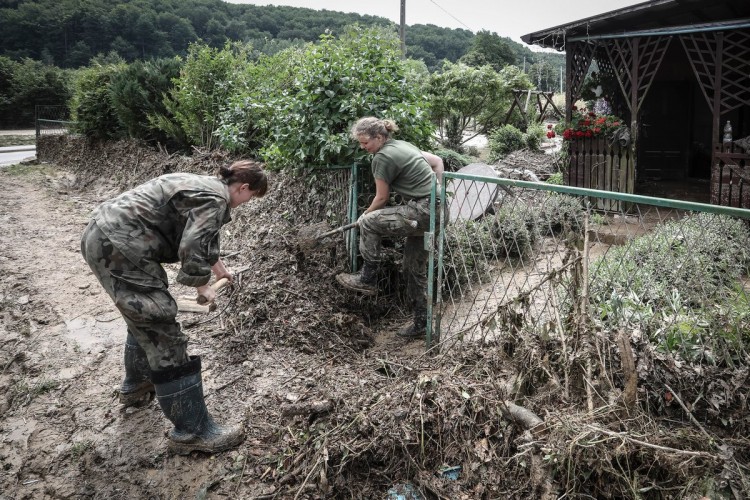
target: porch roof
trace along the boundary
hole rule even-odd
[[[524,35],[520,38],[526,43],[559,50],[565,50],[566,41],[590,38],[617,38],[625,36],[648,36],[690,32],[750,26],[750,0],[651,0],[620,9]]]

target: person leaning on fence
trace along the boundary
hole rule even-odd
[[[359,142],[361,148],[374,155],[372,159],[372,171],[376,188],[375,196],[370,205],[358,219],[360,234],[359,248],[364,260],[362,271],[356,274],[337,274],[337,281],[344,287],[364,294],[373,295],[377,293],[377,276],[381,259],[382,237],[406,237],[404,247],[404,270],[407,282],[407,295],[413,306],[413,323],[398,332],[402,337],[417,337],[425,335],[427,315],[426,298],[427,280],[426,276],[428,253],[424,248],[424,232],[429,230],[430,216],[430,197],[433,174],[440,181],[444,168],[442,159],[434,154],[423,151],[408,142],[394,139],[390,135],[398,131],[397,125],[391,120],[366,117],[356,121],[351,130],[352,137]],[[394,206],[386,206],[390,198],[391,188],[405,200],[405,204]]]
[[[212,303],[216,293],[208,284],[212,274],[218,279],[227,278],[231,283],[232,275],[220,259],[219,237],[221,227],[231,220],[230,210],[254,198],[263,196],[267,190],[267,177],[260,165],[251,160],[242,160],[220,168],[217,176],[177,173],[160,176],[99,205],[82,236],[81,249],[84,258],[103,287],[112,299],[128,326],[124,357],[125,376],[120,389],[120,402],[127,407],[148,404],[155,394],[165,415],[175,426],[169,435],[169,449],[175,453],[186,454],[192,451],[217,452],[234,447],[244,440],[242,426],[229,427],[216,424],[208,412],[203,396],[200,357],[187,355],[187,339],[176,320],[177,308],[175,300],[168,291],[168,279],[162,263],[180,262],[181,266],[176,279],[181,284],[196,287],[197,293]]]

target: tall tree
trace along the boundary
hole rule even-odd
[[[461,57],[460,62],[471,66],[478,67],[486,65],[490,65],[495,71],[499,71],[507,65],[517,64],[514,53],[511,47],[512,41],[507,38],[502,38],[495,33],[484,30],[478,33],[474,38],[470,49],[468,53]]]

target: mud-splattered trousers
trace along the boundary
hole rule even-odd
[[[359,249],[365,261],[376,263],[381,262],[382,238],[387,237],[405,237],[403,263],[403,271],[406,276],[408,297],[417,304],[426,304],[427,278],[426,276],[429,252],[425,250],[424,233],[429,230],[430,220],[430,197],[426,197],[410,201],[403,205],[387,207],[368,213],[360,222],[360,238]],[[436,207],[436,228],[440,220],[440,203]]]
[[[151,370],[160,370],[188,363],[187,346],[187,339],[176,320],[177,305],[163,281],[153,277],[128,260],[110,241],[97,225],[95,221],[91,221],[82,236],[81,247],[82,255],[105,290],[112,299],[125,321],[129,331],[146,353]]]

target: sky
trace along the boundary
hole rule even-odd
[[[571,1],[549,0],[405,0],[405,22],[407,26],[415,24],[433,24],[441,27],[467,29],[475,33],[486,30],[522,43],[521,36],[530,33],[643,2],[643,0],[575,0]],[[381,16],[400,24],[401,0],[283,0],[279,1],[261,0],[225,0],[234,3],[300,7]]]

